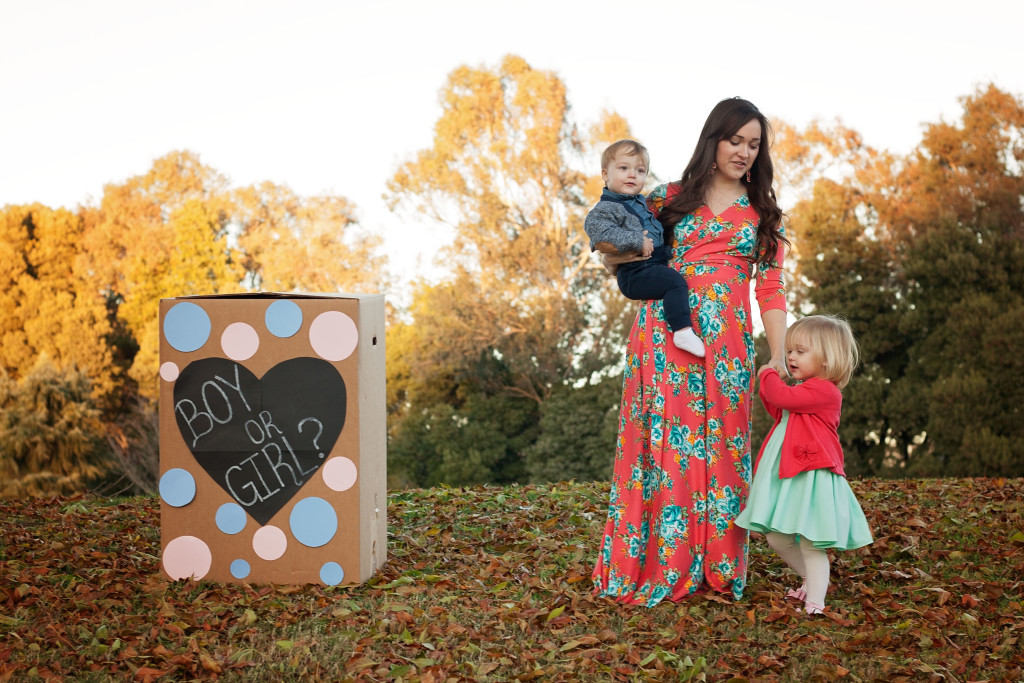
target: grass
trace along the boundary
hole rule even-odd
[[[649,609],[621,606],[590,594],[590,575],[605,515],[606,484],[455,488],[401,491],[389,495],[389,562],[368,584],[342,587],[238,585],[166,580],[159,571],[159,503],[153,498],[118,500],[87,498],[5,501],[0,522],[0,682],[45,680],[398,681],[773,681],[1024,681],[1024,631],[1024,479],[853,481],[877,540],[867,548],[835,555],[828,613],[812,619],[781,598],[794,579],[758,536],[753,538],[748,593],[740,603],[712,594]]]

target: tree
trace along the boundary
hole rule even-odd
[[[865,167],[885,159],[885,155],[866,145],[858,132],[847,127],[838,119],[831,123],[813,120],[802,131],[783,121],[775,120],[771,123],[775,134],[772,146],[772,155],[777,164],[776,175],[777,190],[780,196],[805,199],[811,195],[815,181],[821,178],[836,180],[848,177],[854,169]]]
[[[89,377],[93,397],[103,406],[115,390],[114,370],[106,338],[110,331],[103,296],[91,287],[81,259],[83,223],[79,217],[65,209],[53,210],[37,204],[30,206],[8,206],[0,212],[0,368],[16,380],[28,373],[41,357],[46,357],[61,371],[77,368]]]
[[[139,344],[139,351],[134,359],[130,373],[144,395],[155,396],[157,369],[159,365],[159,301],[163,298],[195,294],[233,293],[242,291],[243,271],[228,247],[226,232],[218,216],[213,214],[210,206],[198,199],[190,199],[170,214],[166,222],[167,242],[159,251],[133,253],[125,278],[132,284],[131,295],[119,306],[118,315],[125,322]]]
[[[379,252],[383,238],[359,231],[354,206],[343,197],[323,195],[303,199],[286,187],[265,182],[233,192],[234,220],[240,228],[240,246],[245,255],[244,263],[251,285],[256,288],[271,291],[340,292],[376,292],[386,290],[390,283],[386,269],[387,257]]]
[[[457,285],[445,283],[425,287],[415,296],[410,312],[418,324],[395,323],[389,328],[387,347],[387,382],[389,485],[394,488],[440,484],[462,485],[524,481],[526,477],[522,453],[536,435],[539,408],[538,403],[522,396],[489,389],[508,383],[507,368],[494,356],[483,351],[473,359],[462,356],[456,351],[442,354],[443,341],[463,332],[462,311],[452,305],[458,300]],[[438,346],[433,354],[421,354],[420,345],[423,340],[434,340]]]
[[[462,431],[485,437],[507,431],[509,422],[478,407],[500,405],[511,414],[534,417],[522,423],[523,433],[535,433],[539,406],[567,383],[596,381],[611,366],[621,364],[621,347],[635,308],[619,295],[613,279],[592,259],[582,220],[600,192],[596,160],[590,175],[578,169],[590,147],[570,120],[565,86],[555,74],[536,70],[519,57],[507,56],[496,69],[460,67],[451,73],[441,92],[442,115],[435,124],[433,145],[402,165],[388,183],[390,207],[447,226],[455,237],[438,262],[448,268],[442,283],[416,282],[409,321],[389,329],[389,385],[399,383],[392,393],[392,448],[420,429],[424,415],[485,421]],[[629,132],[621,118],[607,111],[592,129],[594,139]],[[390,365],[396,338],[405,349],[415,349],[416,360]],[[444,459],[444,453],[423,443],[420,458]]]
[[[587,175],[576,169],[585,149],[575,126],[569,120],[565,86],[554,73],[535,70],[519,57],[507,56],[495,71],[462,66],[451,73],[441,93],[443,112],[435,127],[434,145],[400,167],[389,183],[389,203],[452,228],[455,242],[442,252],[443,261],[451,270],[464,331],[445,340],[439,355],[456,350],[469,358],[486,349],[500,356],[511,372],[509,391],[539,402],[563,381],[605,368],[622,348],[603,333],[612,329],[623,307],[608,275],[594,268],[582,221],[596,196],[586,197]]]
[[[962,122],[928,125],[920,147],[906,158],[870,154],[855,161],[852,172],[841,180],[818,178],[812,196],[793,208],[791,226],[800,246],[799,277],[809,285],[800,294],[806,309],[845,314],[858,334],[863,352],[862,368],[845,393],[842,435],[851,473],[879,473],[892,466],[923,474],[970,475],[1024,473],[1024,420],[1017,419],[1024,375],[1010,350],[1024,327],[1024,173],[1024,108],[1020,101],[990,85],[965,98]]]
[[[88,426],[82,426],[90,438],[67,436],[61,444],[85,465],[100,467],[96,458],[113,457],[138,491],[151,490],[156,472],[156,428],[151,401],[157,393],[159,299],[180,295],[232,293],[263,285],[306,291],[372,291],[388,281],[385,256],[376,255],[381,240],[361,234],[354,219],[355,207],[342,197],[322,196],[305,199],[268,182],[234,193],[225,178],[189,151],[171,153],[155,161],[147,173],[105,186],[100,206],[84,206],[76,213],[39,206],[5,207],[0,213],[0,362],[8,387],[19,387],[44,357],[53,368],[32,381],[50,386],[86,381],[93,401],[81,410],[99,410],[105,433],[99,436]],[[27,413],[6,426],[9,443],[58,443],[45,419],[30,419]],[[33,490],[52,485],[55,491],[93,474],[91,469],[36,472],[38,463],[28,458]],[[8,400],[18,402],[21,395],[10,388]]]
[[[538,483],[569,480],[584,481],[609,481],[613,472],[615,445],[619,424],[619,407],[622,391],[622,378],[608,377],[599,382],[578,387],[562,386],[542,404],[538,438],[526,451],[526,466],[531,481]]]
[[[907,168],[908,183],[900,196],[918,200],[884,207],[881,216],[901,221],[900,237],[906,251],[907,298],[912,312],[906,323],[921,331],[911,354],[919,361],[910,366],[906,381],[927,389],[926,453],[932,470],[951,476],[1003,475],[1020,476],[1024,471],[1024,422],[1019,411],[1024,397],[1024,368],[1017,358],[1024,316],[1024,103],[990,85],[963,99],[964,115],[959,125],[944,123],[927,126],[921,149]]]
[[[203,164],[197,154],[181,150],[155,160],[149,172],[105,187],[100,207],[84,210],[88,264],[96,289],[105,293],[119,343],[117,355],[141,393],[151,399],[156,395],[158,354],[158,310],[160,298],[199,294],[227,294],[268,287],[276,291],[376,291],[387,283],[386,257],[376,254],[381,240],[360,234],[354,219],[355,209],[344,197],[326,196],[302,198],[284,187],[265,182],[235,191],[218,171]]]
[[[970,331],[956,331],[956,324],[946,325],[931,340],[947,369],[934,382],[929,393],[927,431],[930,448],[919,462],[912,463],[914,473],[947,476],[1021,476],[1024,471],[1024,436],[1022,406],[1024,402],[1024,363],[1020,351],[1024,346],[1024,302],[1019,296],[1014,299],[976,292],[949,306],[951,319],[963,323],[969,320]]]
[[[217,236],[227,227],[229,212],[228,181],[214,169],[203,164],[197,154],[187,151],[175,151],[155,160],[148,172],[119,183],[111,183],[105,186],[100,206],[83,208],[86,227],[84,256],[98,286],[115,305],[129,299],[146,264],[169,259],[174,237],[168,218],[190,201],[197,201],[206,206],[208,215],[213,216],[217,224]]]
[[[919,429],[921,416],[912,414],[913,402],[889,401],[893,388],[889,380],[902,376],[906,371],[910,340],[900,332],[899,326],[906,313],[906,301],[901,296],[900,270],[882,241],[864,236],[865,228],[859,217],[864,194],[849,185],[821,178],[815,185],[812,196],[795,207],[792,213],[792,232],[801,252],[796,273],[804,285],[795,287],[794,297],[798,307],[816,313],[839,314],[848,320],[858,338],[862,351],[861,368],[846,391],[841,429],[847,452],[848,471],[852,474],[875,473],[880,469],[887,453],[894,448],[907,453]]]
[[[525,481],[527,476],[522,454],[536,437],[538,404],[512,396],[474,393],[462,397],[457,408],[450,404],[436,403],[411,413],[401,422],[397,437],[389,442],[389,480],[393,487],[450,485],[466,486],[490,483],[503,484]]]
[[[238,263],[238,256],[227,240],[231,209],[226,179],[191,152],[173,152],[154,161],[153,167],[145,174],[128,179],[122,184],[107,184],[99,207],[83,210],[86,227],[83,256],[93,277],[95,289],[104,293],[119,341],[117,358],[143,395],[153,399],[157,394],[158,336],[158,309],[160,297],[241,291],[244,274]]]
[[[41,356],[30,370],[19,380],[15,380],[5,371],[0,368],[0,497],[68,493],[80,490],[105,475],[108,469],[102,450],[103,425],[92,395],[91,382],[85,374],[75,369],[61,371],[45,356]]]

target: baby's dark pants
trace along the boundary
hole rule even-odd
[[[655,248],[651,258],[645,261],[632,262],[620,265],[617,271],[617,281],[621,292],[630,299],[639,300],[662,299],[666,321],[670,331],[676,331],[692,326],[688,297],[688,288],[682,275],[667,264],[667,249],[663,245]]]

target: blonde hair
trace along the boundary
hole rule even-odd
[[[630,139],[623,139],[613,143],[606,148],[602,154],[601,161],[601,168],[606,169],[616,156],[621,152],[629,156],[641,155],[645,165],[649,167],[650,163],[650,159],[648,151],[646,147],[637,141]]]
[[[841,389],[848,383],[859,361],[859,349],[850,325],[842,318],[828,314],[819,314],[801,318],[788,328],[786,336],[786,352],[795,345],[797,339],[804,341],[806,346],[810,348],[816,359],[822,366],[823,373],[819,377],[831,381]]]

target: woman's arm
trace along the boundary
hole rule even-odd
[[[637,261],[648,260],[651,256],[644,256],[638,252],[631,252],[622,254],[602,253],[601,261],[610,274],[615,275],[619,266],[624,263]],[[646,229],[643,234],[647,236]]]
[[[774,258],[768,264],[758,264],[754,292],[761,314],[762,321],[772,356],[767,366],[777,369],[781,376],[789,376],[786,360],[785,339],[787,326],[786,295],[781,264],[784,263],[785,244],[780,241]],[[785,235],[785,229],[780,225],[780,234]]]
[[[777,370],[779,374],[785,376],[789,375],[785,360],[785,341],[787,326],[787,315],[785,309],[771,309],[762,311],[762,321],[771,353],[771,358],[767,365]]]

